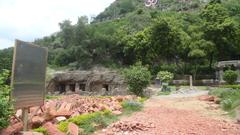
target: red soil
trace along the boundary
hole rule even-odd
[[[233,122],[229,122],[204,115],[196,110],[182,109],[172,107],[168,107],[168,102],[172,102],[171,99],[151,99],[146,102],[144,110],[136,113],[128,117],[123,118],[122,121],[132,121],[142,123],[153,123],[154,127],[149,129],[146,131],[128,132],[127,135],[161,135],[240,135],[240,124],[234,124]],[[125,133],[107,132],[111,131],[111,127],[102,134],[113,134],[120,135]]]

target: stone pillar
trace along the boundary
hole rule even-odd
[[[222,67],[219,71],[219,81],[220,83],[224,82],[223,78],[223,74],[224,74],[223,68]]]
[[[66,84],[66,92],[71,91],[70,89],[70,85],[68,84]]]
[[[238,75],[237,82],[238,84],[240,81],[240,70],[238,66],[236,71]]]
[[[191,74],[189,77],[190,87],[190,89],[193,89],[193,79]]]
[[[80,85],[81,84],[77,83],[75,85],[75,91],[79,91],[80,89]]]

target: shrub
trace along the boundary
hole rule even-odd
[[[157,77],[162,81],[160,82],[164,82],[168,83],[172,81],[174,76],[173,73],[166,71],[160,71],[159,73],[158,71]]]
[[[148,69],[144,67],[143,66],[138,64],[139,65],[132,66],[129,68],[124,70],[124,72],[123,72],[126,79],[128,83],[128,89],[132,92],[138,96],[143,96],[143,92],[144,88],[146,88],[150,83],[151,75],[149,70],[148,72]]]
[[[135,101],[131,100],[127,101],[122,102],[122,106],[124,110],[124,111],[131,112],[139,111],[143,108],[143,104],[140,102]]]
[[[6,80],[8,79],[9,75],[9,71],[5,70],[4,69],[2,73],[0,73],[0,109],[1,107],[0,112],[0,129],[7,127],[9,124],[10,117],[13,113],[13,109],[12,105],[10,101],[10,86],[6,85]]]
[[[227,82],[229,84],[234,84],[237,79],[238,75],[236,71],[228,70],[224,72],[223,76],[223,80]]]

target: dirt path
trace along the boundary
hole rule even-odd
[[[210,104],[209,102],[200,101],[195,97],[178,97],[164,96],[166,97],[160,96],[156,96],[146,101],[145,106],[143,111],[135,113],[129,117],[122,118],[121,121],[132,121],[142,123],[151,123],[155,126],[152,128],[150,128],[146,131],[131,132],[119,133],[114,134],[121,135],[130,135],[134,134],[139,135],[240,135],[240,124],[234,124],[234,122],[226,116],[226,112],[221,111],[218,106],[214,104]],[[107,134],[107,132],[104,133]]]

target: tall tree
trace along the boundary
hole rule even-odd
[[[204,20],[203,27],[204,37],[207,41],[211,41],[214,44],[217,51],[213,52],[215,56],[216,56],[218,60],[227,60],[233,58],[234,58],[234,54],[238,54],[236,49],[237,49],[239,45],[238,40],[238,31],[237,33],[238,27],[236,23],[229,15],[227,9],[217,2],[213,2],[206,5],[206,7],[202,10],[201,14],[201,18]]]

